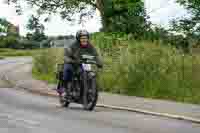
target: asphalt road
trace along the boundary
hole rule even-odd
[[[83,111],[81,106],[73,104],[68,109],[60,107],[58,103],[56,98],[45,97],[31,94],[30,93],[17,90],[14,89],[0,88],[0,133],[13,133],[11,132],[19,133],[56,133],[60,132],[73,133],[133,133],[200,133],[200,124],[196,124],[184,121],[165,118],[146,115],[128,112],[115,111],[102,108],[96,108],[96,110],[92,112]]]
[[[73,104],[67,109],[60,107],[58,103],[58,99],[54,98],[46,97],[35,95],[25,92],[9,88],[2,88],[0,83],[0,133],[13,133],[11,132],[20,133],[56,133],[60,132],[73,133],[103,133],[167,133],[200,133],[200,124],[196,124],[184,121],[152,116],[122,111],[118,111],[110,110],[102,108],[96,108],[96,110],[92,112],[83,111],[81,106]],[[19,59],[11,58],[7,60],[0,60],[0,69],[3,70],[3,66],[7,68],[6,64],[12,65],[17,63],[15,62],[27,62],[31,59]]]
[[[32,61],[32,58],[30,57],[22,58],[11,57],[4,59],[0,60],[0,88],[3,87],[9,87],[9,85],[5,84],[6,83],[1,80],[3,76],[3,73],[7,72],[5,71],[10,71],[16,68],[14,67],[18,64],[28,63]]]
[[[11,64],[22,63],[30,62],[33,60],[31,59],[33,58],[29,57],[24,58],[26,57],[22,58],[11,57],[7,58],[4,60],[5,59],[1,60],[0,61],[0,70],[2,66],[3,67],[5,65]]]

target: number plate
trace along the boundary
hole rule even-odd
[[[92,68],[91,64],[82,64],[83,69],[86,71],[91,71],[92,69]]]

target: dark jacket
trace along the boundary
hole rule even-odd
[[[73,63],[80,59],[80,55],[84,54],[93,55],[91,56],[96,56],[96,59],[97,65],[102,67],[103,65],[103,63],[98,54],[95,48],[90,44],[89,43],[87,48],[82,48],[80,47],[80,43],[76,41],[73,44],[66,48],[64,48],[64,63],[68,64],[69,63]]]

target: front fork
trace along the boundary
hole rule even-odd
[[[83,104],[86,105],[87,105],[87,93],[88,89],[87,78],[87,72],[83,71],[82,75],[82,79],[83,83],[82,81],[83,85],[83,91],[82,89],[83,93],[82,97],[83,99]]]

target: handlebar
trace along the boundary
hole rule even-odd
[[[82,59],[81,59],[79,63],[80,64],[84,64],[82,63],[87,64],[95,64],[96,66],[97,62],[93,60],[89,60],[85,59],[86,60]]]
[[[87,55],[81,55],[80,64],[82,63],[89,64],[97,64],[96,60],[94,60],[95,56]]]
[[[82,55],[80,60],[78,62],[72,63],[75,64],[79,65],[84,64],[92,64],[97,65],[97,63],[95,59],[94,61],[95,57],[96,56],[86,55]],[[64,64],[57,64],[58,69],[61,70],[63,69]]]

